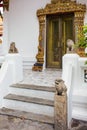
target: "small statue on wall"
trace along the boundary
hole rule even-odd
[[[13,42],[10,44],[9,53],[18,53],[18,50],[15,45],[15,42]]]
[[[64,95],[65,95],[67,90],[66,85],[65,85],[63,80],[61,79],[56,79],[55,82],[56,91],[57,95],[63,96]]]
[[[67,53],[71,53],[74,52],[74,44],[73,40],[69,39],[67,41]]]

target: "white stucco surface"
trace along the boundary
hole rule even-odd
[[[38,9],[43,8],[47,5],[46,4],[51,2],[51,0],[37,0],[39,1],[31,0],[32,1],[28,0],[11,0],[9,6],[9,11],[4,11],[4,26],[3,43],[3,52],[5,55],[8,51],[9,46],[12,41],[16,43],[16,47],[18,48],[20,54],[22,55],[25,67],[26,65],[28,69],[30,65],[32,67],[36,60],[35,56],[36,56],[38,50],[37,48],[38,44],[39,28],[39,22],[36,13]],[[87,4],[87,1],[85,0],[77,0],[78,4],[79,3]],[[86,23],[87,19],[87,13],[86,11],[85,16],[84,23]],[[44,65],[45,67],[45,64]]]
[[[67,106],[68,104],[68,121],[69,121],[73,118],[79,119],[82,120],[86,120],[87,122],[87,80],[86,82],[87,78],[87,74],[85,74],[87,70],[87,65],[84,63],[87,61],[87,57],[83,57],[83,58],[80,57],[76,54],[66,54],[65,56],[64,54],[63,61],[63,70],[62,77],[64,80],[68,90],[67,96],[68,98]],[[70,64],[70,68],[69,66]]]
[[[5,35],[4,41],[4,45],[7,50],[8,50],[9,44],[13,41],[15,42],[18,49],[21,54],[24,58],[24,59],[31,60],[29,61],[35,60],[35,56],[37,52],[38,40],[39,32],[39,28],[38,19],[36,15],[37,10],[45,7],[46,3],[50,3],[50,0],[38,0],[38,2],[34,0],[28,1],[30,0],[11,0],[10,3],[9,8],[9,12],[5,11],[4,14],[4,37]]]
[[[0,97],[0,109],[3,105],[3,97],[7,94],[9,93],[9,87],[10,85],[18,82],[23,80],[23,71],[22,66],[23,68],[22,63],[22,59],[20,55],[21,54],[7,54],[2,64],[2,66],[0,70],[0,94],[1,92]]]

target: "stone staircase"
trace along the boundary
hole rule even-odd
[[[55,87],[40,86],[36,85],[22,84],[13,84],[12,86],[11,84],[9,91],[10,93],[4,97],[3,107],[0,111],[1,114],[10,115],[17,116],[15,117],[20,117],[20,118],[22,117],[29,120],[32,120],[41,122],[51,124],[53,125],[54,123],[54,99]]]

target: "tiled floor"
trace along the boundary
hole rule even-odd
[[[24,84],[22,83],[29,84],[33,84],[43,86],[50,86],[48,87],[53,86],[54,86],[55,82],[55,79],[60,78],[61,78],[62,72],[62,70],[52,69],[47,69],[41,72],[34,71],[30,70],[24,70],[24,80],[21,82],[20,83]]]

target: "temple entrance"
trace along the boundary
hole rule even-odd
[[[46,26],[47,27],[46,30],[46,67],[49,68],[58,68],[58,69],[62,68],[62,57],[66,52],[67,48],[67,44],[66,44],[68,39],[72,39],[74,42],[74,29],[73,24],[74,26],[73,22],[74,24],[74,14],[72,13],[65,14],[64,12],[64,14],[52,15],[47,15],[46,18],[47,21]]]
[[[86,10],[86,6],[85,4],[77,3],[76,0],[75,1],[69,0],[51,0],[51,3],[47,3],[45,7],[46,8],[41,8],[37,10],[37,15],[39,22],[39,41],[38,48],[42,48],[41,49],[41,55],[39,52],[40,50],[38,49],[38,56],[39,54],[38,58],[36,53],[36,57],[37,61],[34,65],[33,68],[33,70],[37,71],[39,70],[40,72],[43,68],[44,62],[46,68],[62,68],[62,56],[66,53],[67,45],[66,43],[68,39],[70,39],[77,43],[79,39],[78,35],[82,34],[82,31],[84,23],[84,18]]]

